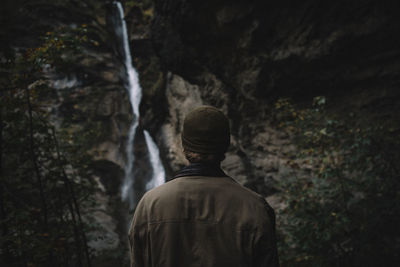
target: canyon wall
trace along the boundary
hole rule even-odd
[[[222,109],[231,120],[232,136],[232,145],[223,164],[225,170],[243,184],[266,196],[275,193],[274,184],[288,172],[286,155],[295,148],[290,143],[287,135],[276,128],[272,112],[273,103],[280,98],[289,97],[300,106],[311,105],[313,97],[322,95],[326,97],[329,112],[337,114],[355,113],[355,123],[365,124],[375,120],[398,121],[399,104],[400,54],[398,33],[400,29],[400,21],[397,17],[400,5],[395,1],[320,1],[312,0],[299,2],[287,1],[226,1],[156,0],[154,17],[151,30],[153,45],[164,73],[165,88],[157,94],[164,97],[167,111],[161,128],[152,130],[157,136],[167,164],[174,171],[184,164],[179,141],[179,133],[184,115],[195,106],[208,103]],[[152,98],[144,98],[144,102],[151,106]],[[153,120],[146,120],[144,124],[151,124]],[[152,109],[157,110],[156,103]]]

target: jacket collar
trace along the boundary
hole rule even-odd
[[[221,168],[219,163],[191,163],[191,164],[185,167],[174,176],[174,178],[176,178],[188,176],[200,176],[221,177],[227,177],[227,176]]]

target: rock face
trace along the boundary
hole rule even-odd
[[[212,72],[222,81],[245,95],[264,98],[261,100],[269,100],[277,96],[290,95],[300,98],[317,93],[328,93],[334,96],[342,96],[343,92],[372,89],[379,85],[389,85],[382,83],[397,73],[398,39],[394,35],[400,27],[396,14],[400,9],[397,1],[368,1],[363,4],[344,1],[324,3],[315,0],[296,3],[288,1],[279,2],[253,1],[208,1],[170,0],[168,1],[156,1],[156,16],[153,26],[153,35],[155,46],[168,70],[181,75],[189,80],[194,80],[205,71]]]
[[[400,21],[397,16],[400,9],[399,1],[365,1],[361,2],[333,1],[325,2],[313,0],[296,2],[290,1],[229,1],[155,0],[155,16],[152,27],[153,44],[161,60],[163,70],[167,73],[165,94],[169,108],[164,124],[160,131],[162,146],[172,170],[176,170],[183,162],[180,150],[178,133],[185,113],[195,105],[210,104],[219,107],[230,117],[233,139],[233,143],[224,163],[226,171],[246,185],[267,196],[272,194],[274,181],[283,176],[286,171],[286,152],[294,149],[285,135],[271,126],[270,104],[282,97],[290,96],[299,104],[310,103],[313,96],[323,95],[328,98],[328,107],[333,112],[354,112],[361,123],[367,120],[384,118],[390,120],[395,120],[400,107],[399,75],[400,67],[399,61],[400,51],[397,35],[400,29]]]
[[[223,162],[222,166],[225,171],[241,183],[267,196],[273,193],[273,181],[279,177],[279,172],[284,170],[283,165],[285,161],[283,154],[292,148],[286,135],[275,130],[268,125],[269,120],[264,113],[248,115],[244,120],[243,124],[236,120],[240,117],[234,107],[226,85],[221,82],[212,74],[204,75],[201,85],[192,84],[176,74],[168,73],[166,80],[166,101],[169,107],[169,111],[163,124],[159,131],[159,142],[161,150],[171,171],[170,177],[184,165],[187,164],[182,152],[180,134],[185,115],[195,107],[205,104],[216,106],[229,115],[232,132],[231,146],[226,154],[226,158]],[[247,112],[251,112],[251,102],[246,103],[244,98],[243,102],[238,104]]]

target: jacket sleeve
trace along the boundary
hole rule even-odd
[[[134,230],[130,231],[129,235],[130,253],[131,267],[144,267],[143,254],[143,250],[140,238],[139,239],[138,233]]]
[[[145,245],[142,236],[145,229],[144,224],[144,218],[143,214],[144,210],[140,202],[139,202],[134,215],[129,232],[130,257],[131,263],[131,267],[145,267],[144,259],[144,255]]]
[[[265,202],[265,208],[268,216],[266,221],[261,228],[261,230],[256,235],[254,243],[254,263],[253,267],[279,267],[279,262],[277,249],[275,229],[275,214],[272,208]]]

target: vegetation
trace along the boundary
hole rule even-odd
[[[288,99],[282,99],[276,103],[277,117],[280,122],[280,127],[288,132],[298,146],[300,152],[293,154],[288,162],[292,169],[280,186],[283,193],[286,205],[278,214],[280,234],[280,255],[283,266],[399,266],[400,236],[400,204],[399,177],[400,143],[397,126],[382,122],[366,125],[359,124],[353,114],[339,117],[328,113],[326,109],[326,98],[316,97],[311,108],[301,109],[295,106]]]
[[[140,1],[134,0],[126,0],[125,3],[124,2],[126,8],[137,7],[142,8],[144,11],[145,15],[149,15],[151,16],[153,15],[152,11],[153,12],[152,8],[153,6],[153,1],[149,0],[144,0]]]
[[[76,138],[60,126],[56,127],[53,105],[55,89],[51,88],[46,77],[48,72],[55,68],[59,71],[68,68],[68,55],[80,49],[81,43],[87,41],[85,25],[72,31],[60,29],[56,32],[48,32],[44,38],[42,45],[37,48],[28,50],[4,59],[1,63],[1,83],[0,134],[0,229],[1,233],[0,254],[0,262],[2,266],[91,266],[91,252],[88,247],[86,233],[92,229],[87,218],[83,218],[82,212],[92,204],[91,197],[95,189],[88,166],[90,158],[85,152],[84,140]]]

